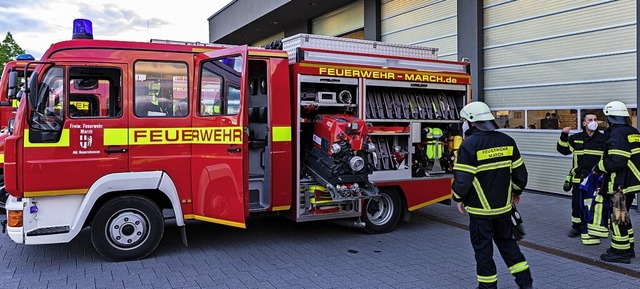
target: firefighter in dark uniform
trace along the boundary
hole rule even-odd
[[[585,177],[590,173],[592,169],[602,157],[604,146],[604,135],[598,131],[598,124],[596,115],[592,113],[586,113],[583,119],[582,125],[583,131],[569,136],[570,127],[566,127],[562,129],[561,135],[557,143],[557,151],[565,156],[573,153],[573,158],[572,167],[567,178],[568,183],[565,183],[565,191],[571,190],[572,195],[571,210],[571,217],[572,227],[568,234],[569,237],[574,237],[581,236],[582,243],[586,245],[592,245],[601,243],[599,238],[590,237],[588,233],[580,234],[584,232],[582,227],[586,225],[586,220],[581,219],[582,206],[580,203],[580,184]]]
[[[469,215],[469,228],[471,241],[475,254],[477,272],[478,288],[497,288],[497,272],[493,257],[493,241],[495,243],[519,288],[532,288],[533,281],[528,264],[516,241],[510,215],[513,205],[519,202],[522,191],[527,183],[528,173],[514,140],[506,134],[496,131],[499,127],[488,106],[482,102],[471,102],[461,110],[460,115],[464,122],[463,127],[470,127],[465,133],[466,137],[459,148],[458,157],[453,169],[454,180],[452,186],[453,198],[457,203],[459,211],[464,214],[465,208]]]
[[[603,110],[609,126],[604,132],[606,142],[603,157],[593,169],[595,174],[603,174],[603,187],[600,191],[601,194],[607,193],[611,206],[611,217],[609,223],[609,227],[612,233],[610,244],[610,248],[606,250],[606,253],[601,255],[601,259],[608,262],[630,263],[630,258],[635,258],[633,229],[628,213],[636,193],[640,191],[640,134],[637,129],[630,125],[629,113],[625,104],[619,101],[612,101],[605,106]]]

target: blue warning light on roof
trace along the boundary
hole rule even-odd
[[[74,19],[73,24],[73,32],[72,39],[93,39],[92,23],[90,20],[84,19]]]
[[[16,60],[35,60],[35,58],[30,54],[21,54],[16,57]]]

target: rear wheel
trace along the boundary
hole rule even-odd
[[[138,259],[142,259],[154,251],[161,241],[164,230],[164,221],[160,208],[148,198],[140,196],[120,196],[106,202],[95,214],[91,227],[91,240],[96,251],[107,260],[116,261]]]
[[[366,224],[364,229],[367,233],[374,234],[386,233],[393,230],[399,221],[401,214],[401,200],[399,194],[394,190],[380,190],[378,196],[365,200],[364,210],[362,216],[363,220]]]

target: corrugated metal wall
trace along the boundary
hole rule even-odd
[[[402,0],[395,0],[393,1],[382,1],[381,14],[381,40],[387,42],[408,44],[432,47],[439,49],[439,59],[448,60],[457,60],[457,0],[434,0],[424,1]]]
[[[603,106],[610,100],[620,100],[636,108],[637,79],[636,74],[636,0],[577,0],[567,1],[545,0],[534,1],[486,0],[484,6],[485,100],[490,106],[508,110],[516,110],[523,107],[546,109],[570,105],[578,108],[591,105]],[[518,142],[530,172],[530,184],[528,188],[552,192],[562,193],[561,187],[563,179],[570,167],[570,159],[559,155],[556,151],[555,142],[559,136],[560,130],[509,132]]]
[[[556,152],[556,144],[560,134],[559,130],[552,133],[541,131],[516,131],[506,132],[515,139],[517,143],[522,155],[529,173],[529,182],[527,189],[566,194],[562,189],[562,185],[565,177],[570,170],[572,160],[571,156],[564,156]]]
[[[364,0],[359,0],[359,1],[341,8],[319,17],[312,19],[312,33],[315,34],[331,36],[339,36],[343,34],[351,32],[355,30],[362,29],[364,26]]]
[[[636,103],[635,73],[636,45],[635,0],[606,1],[596,0],[564,1],[544,0],[539,1],[485,1],[485,92],[486,100],[495,106],[505,107],[518,106],[548,106],[546,100],[562,99],[566,103],[605,104],[598,98],[609,99],[616,98],[627,103]]]

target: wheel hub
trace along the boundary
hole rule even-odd
[[[389,196],[385,194],[381,194],[379,197],[371,199],[368,203],[366,210],[368,219],[374,224],[379,225],[385,224],[390,219],[393,214],[393,209],[391,205],[392,201]]]
[[[148,233],[148,223],[145,217],[138,212],[125,211],[118,214],[110,221],[108,228],[109,239],[116,245],[120,247],[131,247],[135,246],[144,240]]]

